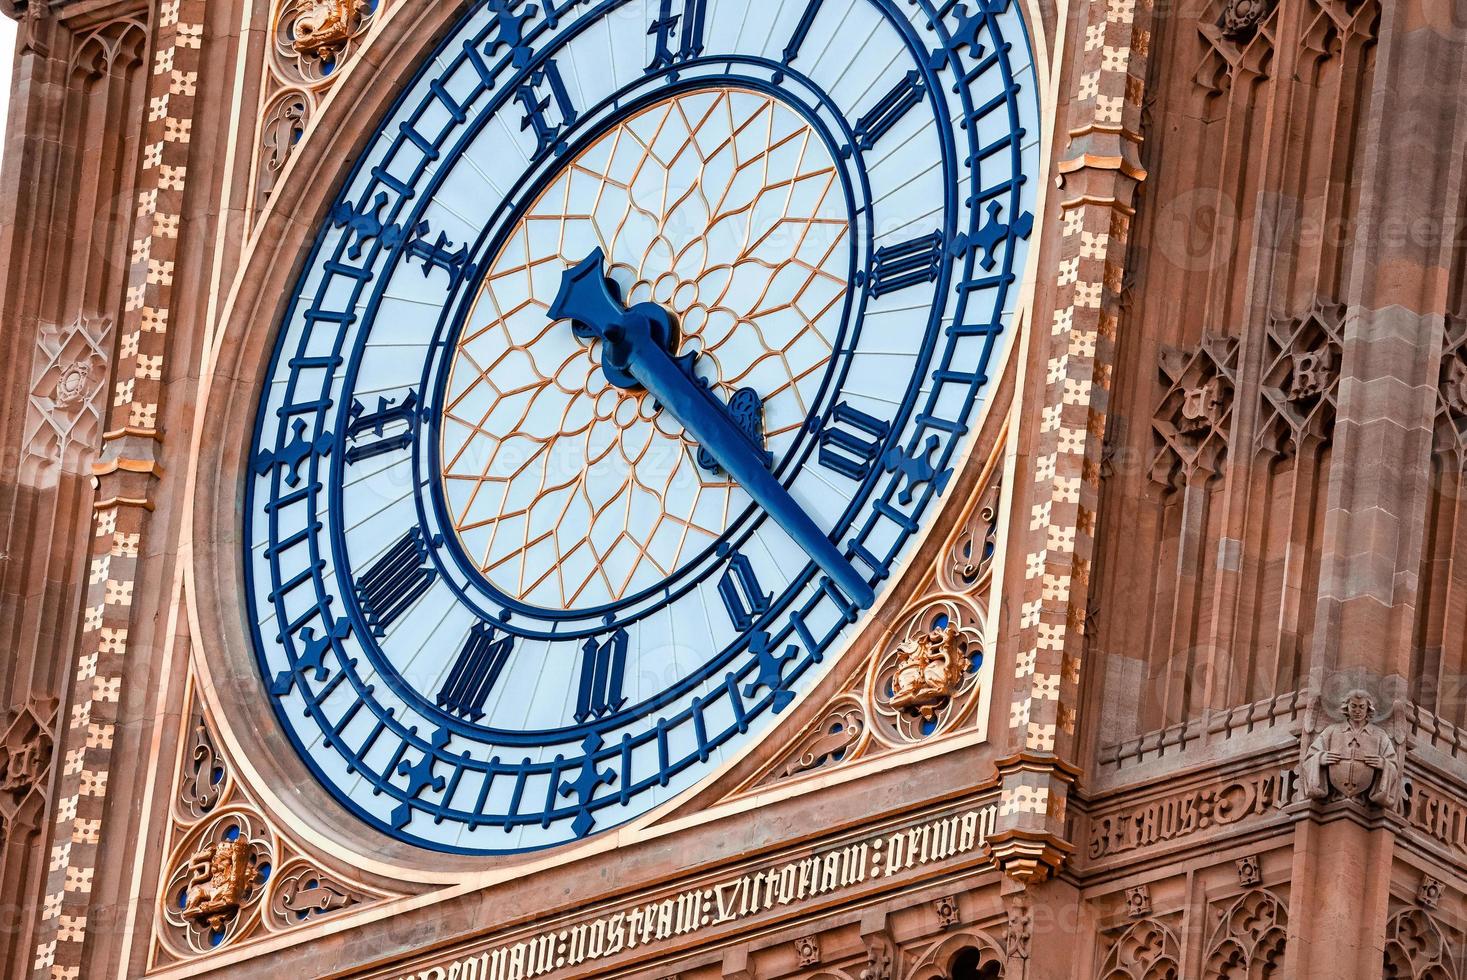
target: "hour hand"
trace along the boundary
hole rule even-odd
[[[670,315],[654,304],[641,304],[626,311],[604,280],[604,257],[599,249],[565,274],[560,293],[548,312],[554,320],[568,319],[603,341],[602,368],[610,382],[624,388],[644,387],[684,428],[701,449],[736,481],[856,605],[865,608],[874,602],[873,590],[781,483],[769,472],[763,453],[704,382],[671,355],[672,331]]]
[[[573,331],[585,340],[594,337],[606,339],[606,332],[620,322],[626,311],[620,299],[613,291],[615,287],[606,275],[604,252],[598,247],[589,256],[563,275],[560,291],[548,310],[552,320],[573,320]]]

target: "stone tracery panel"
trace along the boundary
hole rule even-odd
[[[984,723],[979,712],[987,676],[985,642],[993,585],[1002,492],[1001,469],[1005,443],[1001,437],[991,453],[968,507],[939,552],[928,581],[892,620],[892,626],[867,659],[817,716],[776,753],[772,763],[743,786],[743,791],[971,730]]]
[[[1387,922],[1383,958],[1383,980],[1459,980],[1460,972],[1454,957],[1461,954],[1461,945],[1454,947],[1445,928],[1424,908],[1405,908],[1395,913]]]
[[[325,918],[382,900],[388,893],[331,868],[299,846],[265,812],[245,786],[220,746],[206,708],[195,698],[192,679],[183,697],[188,709],[178,752],[166,856],[161,868],[152,962],[156,966],[185,961],[274,933],[303,928]]]
[[[299,141],[303,138],[312,115],[340,73],[368,41],[372,29],[390,0],[274,0],[270,8],[269,37],[257,130],[252,208],[257,211],[266,204]]]
[[[1203,971],[1204,980],[1263,980],[1284,976],[1284,960],[1287,943],[1288,912],[1283,902],[1267,889],[1254,889],[1245,893],[1223,909],[1206,948]]]
[[[1319,230],[1354,226],[1364,183],[1358,132],[1367,123],[1378,7],[1373,0],[1210,0],[1159,19],[1150,49],[1157,54],[1154,115],[1169,122],[1144,134],[1148,179],[1132,242],[1133,262],[1117,369],[1094,580],[1100,583],[1090,643],[1106,653],[1104,692],[1097,691],[1088,717],[1107,719],[1097,737],[1102,764],[1117,769],[1261,726],[1285,726],[1296,717],[1313,633],[1343,351],[1343,312],[1332,298],[1349,295],[1348,242]],[[1300,103],[1314,108],[1292,128],[1279,122]]]
[[[1155,918],[1142,918],[1121,930],[1110,943],[1108,951],[1097,974],[1097,980],[1180,980],[1181,948],[1175,932],[1164,920]]]

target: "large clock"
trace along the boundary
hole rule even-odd
[[[279,332],[260,402],[243,508],[245,595],[265,691],[299,756],[344,806],[388,835],[439,851],[501,854],[563,844],[618,825],[672,798],[756,741],[841,652],[910,552],[950,481],[1011,335],[1032,211],[1039,128],[1029,48],[1020,12],[1006,0],[935,4],[922,0],[491,0],[474,4],[421,66],[361,153],[322,224]]]

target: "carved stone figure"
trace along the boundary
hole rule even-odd
[[[1358,800],[1393,809],[1400,803],[1402,765],[1396,745],[1389,732],[1371,722],[1375,703],[1364,690],[1355,690],[1346,695],[1342,708],[1345,718],[1321,730],[1307,750],[1300,770],[1305,796],[1314,799],[1325,799],[1334,794],[1341,798]]]
[[[351,36],[354,20],[367,6],[360,0],[315,0],[299,15],[294,24],[295,39],[293,43],[296,50],[301,53],[315,53],[343,45]]]
[[[190,863],[191,875],[182,916],[215,932],[223,929],[228,920],[238,911],[244,894],[254,882],[256,872],[250,863],[250,849],[247,841],[237,839],[221,841],[195,854]]]
[[[892,681],[892,694],[888,702],[895,708],[919,714],[929,721],[939,708],[949,700],[960,685],[967,670],[964,647],[957,624],[950,623],[909,638],[898,647],[898,657]]]

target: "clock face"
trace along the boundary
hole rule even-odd
[[[1010,335],[1032,213],[1039,127],[1027,38],[1018,11],[1004,1],[935,6],[923,0],[542,0],[477,2],[405,89],[336,196],[282,325],[261,401],[244,508],[246,597],[265,688],[302,759],[345,807],[389,835],[440,851],[499,854],[563,844],[622,823],[677,795],[755,741],[843,648],[910,551],[952,476]]]

